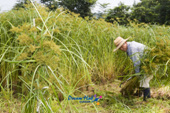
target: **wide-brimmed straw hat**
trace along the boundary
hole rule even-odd
[[[114,40],[114,44],[115,44],[117,48],[113,50],[113,52],[117,51],[119,49],[130,37],[126,39],[123,39],[122,37],[118,37]]]

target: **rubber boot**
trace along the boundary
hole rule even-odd
[[[146,101],[146,98],[150,98],[150,88],[146,88],[143,90],[144,94],[143,101]]]
[[[151,98],[150,93],[150,88],[148,88],[148,93],[147,98]]]

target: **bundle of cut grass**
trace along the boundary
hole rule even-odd
[[[139,84],[139,76],[134,76],[133,78],[126,82],[124,86],[122,87],[121,91],[120,91],[123,96],[128,97],[133,94],[136,88],[138,88]]]

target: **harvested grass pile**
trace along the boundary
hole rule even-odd
[[[139,80],[140,76],[134,76],[133,78],[126,82],[124,86],[122,87],[121,91],[120,91],[123,96],[127,97],[133,94],[135,90],[139,85]]]
[[[170,99],[170,86],[162,86],[159,88],[154,88],[151,90],[152,94],[152,97],[159,99],[161,99],[166,100],[167,98],[167,100]]]

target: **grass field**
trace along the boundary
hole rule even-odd
[[[165,41],[169,48],[170,31],[170,27],[165,25],[161,26],[156,25],[140,24],[136,22],[131,22],[129,26],[121,26],[117,23],[107,23],[102,19],[98,20],[86,18],[84,19],[73,13],[62,9],[58,9],[54,12],[50,12],[44,7],[34,4],[26,5],[26,9],[14,10],[0,14],[0,78],[1,82],[0,103],[0,108],[1,112],[23,112],[30,113],[38,111],[39,112],[99,112],[103,113],[112,112],[163,112],[169,112],[170,105],[169,96],[170,92],[169,75],[169,57],[165,64],[161,64],[164,74],[160,73],[156,74],[151,82],[151,86],[153,94],[151,99],[147,103],[142,102],[142,98],[133,97],[129,99],[122,97],[119,91],[120,78],[127,78],[134,74],[133,64],[124,52],[113,53],[114,46],[113,41],[118,36],[125,38],[131,37],[129,41],[136,41],[144,44],[152,48],[155,47],[158,38]],[[86,95],[90,96],[95,95],[103,97],[99,101],[98,105],[95,103],[80,103],[77,101],[68,101],[68,96],[70,95],[74,97],[82,97]]]

